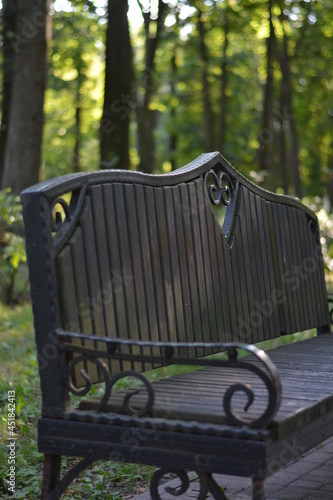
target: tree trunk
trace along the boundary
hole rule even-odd
[[[13,193],[18,193],[25,188],[38,182],[41,159],[41,149],[43,125],[43,106],[46,83],[47,55],[47,33],[49,10],[49,0],[18,0],[17,20],[18,24],[17,36],[12,39],[13,48],[15,52],[15,61],[8,135],[5,156],[4,178],[3,187],[11,187]]]
[[[299,152],[298,139],[292,103],[292,87],[290,73],[290,65],[288,51],[288,41],[286,33],[284,32],[282,52],[280,59],[280,64],[282,76],[282,88],[283,110],[283,114],[289,123],[290,137],[290,159],[291,173],[293,184],[294,192],[297,197],[301,199],[301,185],[299,169],[299,163],[298,154]]]
[[[282,187],[284,191],[284,195],[289,193],[288,182],[287,155],[286,154],[286,145],[284,125],[284,111],[283,106],[284,106],[282,94],[281,90],[280,103],[280,145],[279,149],[280,157],[280,165],[281,179]]]
[[[214,139],[214,114],[211,106],[210,91],[208,77],[208,58],[207,49],[205,41],[205,30],[204,23],[201,18],[202,14],[200,10],[198,12],[198,23],[199,41],[201,61],[203,66],[202,71],[202,87],[203,107],[204,131],[205,143],[204,147],[206,152],[213,151],[215,142]]]
[[[12,87],[14,72],[15,51],[11,41],[16,31],[16,22],[17,0],[3,0],[2,14],[3,24],[2,34],[3,36],[3,77],[2,100],[2,111],[0,135],[0,188],[3,180],[5,152],[9,125],[10,108]]]
[[[167,5],[161,0],[159,0],[158,7],[158,17],[154,21],[151,17],[150,11],[146,11],[141,5],[145,27],[146,43],[145,66],[143,74],[142,84],[144,96],[141,102],[138,103],[137,113],[138,129],[138,147],[140,159],[139,169],[144,172],[151,173],[154,171],[155,163],[155,143],[153,133],[157,123],[157,115],[156,111],[150,109],[150,105],[156,83],[155,72],[155,55],[164,26],[164,22],[167,10]],[[155,30],[151,29],[153,23],[156,25]]]
[[[133,80],[132,59],[132,52],[127,15],[128,7],[128,0],[108,0],[108,24],[106,36],[105,71],[105,86],[103,112],[100,129],[101,168],[117,168],[128,169],[130,164],[129,157],[129,131],[131,107],[133,106],[132,85]]]
[[[172,102],[170,113],[171,115],[172,126],[172,130],[170,134],[169,141],[170,161],[172,170],[176,170],[176,160],[175,155],[176,157],[177,139],[177,135],[174,130],[174,126],[176,115],[176,108]],[[174,53],[171,62],[171,68],[172,72],[171,81],[171,96],[176,99],[175,87],[175,83],[177,72],[176,53]]]
[[[78,92],[77,98],[75,114],[75,130],[74,134],[75,138],[74,141],[73,166],[73,172],[79,172],[80,170],[80,150],[81,136],[80,132],[81,120],[80,94]]]
[[[273,116],[274,90],[274,66],[273,66],[275,47],[275,34],[272,16],[272,0],[269,0],[268,4],[269,14],[269,36],[266,40],[266,56],[267,72],[266,83],[264,89],[263,110],[261,128],[258,138],[259,142],[258,158],[259,166],[259,170],[267,172],[268,176],[268,188],[274,192],[276,189],[276,178],[274,168],[274,143]]]
[[[224,13],[225,17],[224,22],[224,39],[222,52],[221,79],[220,111],[219,128],[219,132],[218,149],[223,153],[225,146],[226,139],[227,117],[227,97],[228,71],[228,64],[227,53],[229,42],[229,30],[228,7],[228,2],[226,5]]]

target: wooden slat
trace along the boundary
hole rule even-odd
[[[108,244],[106,234],[106,225],[104,209],[103,191],[101,186],[93,186],[90,191],[93,223],[96,247],[96,256],[99,278],[101,285],[100,293],[95,298],[97,307],[100,307],[103,311],[105,330],[105,336],[110,337],[116,336],[116,325],[114,315],[114,294],[117,286],[116,277],[110,268]]]
[[[158,332],[158,340],[166,339],[172,341],[177,341],[178,337],[179,318],[176,311],[175,293],[180,294],[179,284],[174,282],[175,278],[173,275],[172,262],[172,258],[170,254],[173,250],[169,234],[167,216],[165,212],[165,200],[163,190],[159,189],[154,191],[148,188],[146,197],[147,207],[150,223],[149,228],[150,240],[151,260],[153,275],[154,296],[156,301],[158,322],[159,327]],[[171,199],[171,192],[169,192],[169,199]]]
[[[249,343],[253,343],[253,330],[250,324],[250,314],[248,294],[248,278],[245,271],[243,239],[245,234],[246,219],[244,215],[244,207],[242,202],[241,212],[239,217],[239,221],[237,231],[231,251],[231,267],[235,291],[235,298],[237,325],[242,341]],[[244,196],[244,189],[240,187],[243,199]]]
[[[206,293],[207,299],[207,313],[209,325],[205,333],[205,337],[207,336],[211,339],[216,338],[216,333],[219,328],[218,317],[216,309],[215,284],[217,277],[217,269],[216,262],[214,262],[212,253],[214,244],[212,232],[213,230],[213,219],[211,206],[206,193],[204,184],[202,184],[202,191],[198,193],[202,201],[204,210],[200,210],[200,226],[202,251]]]
[[[126,244],[126,255],[129,262],[128,266],[131,270],[131,275],[126,275],[124,286],[131,291],[131,296],[129,300],[129,313],[136,325],[137,329],[137,335],[139,340],[145,340],[152,334],[148,329],[146,296],[145,292],[142,259],[142,250],[138,227],[139,227],[138,220],[141,216],[143,207],[139,206],[137,211],[135,204],[135,199],[134,186],[129,184],[124,186],[124,201],[126,216],[126,224],[127,232],[124,237]],[[150,348],[139,348],[137,351],[149,356]],[[141,366],[143,370],[151,369],[151,364]]]
[[[83,331],[83,326],[82,318],[86,318],[90,316],[90,305],[79,300],[77,294],[77,286],[75,276],[75,271],[72,256],[71,248],[68,244],[64,249],[60,256],[57,259],[57,271],[63,285],[61,289],[60,297],[62,317],[62,325],[65,329],[76,332]],[[84,385],[84,381],[80,373],[82,367],[86,370],[90,370],[86,363],[80,363],[74,371],[72,375],[74,384],[78,386]],[[81,316],[79,305],[81,304],[85,304],[85,315]],[[73,340],[72,343],[76,345],[83,346],[85,345],[85,341]],[[95,382],[97,379],[97,370],[93,367],[92,376]],[[76,233],[76,237],[80,237],[80,230]],[[74,353],[73,358],[78,357],[78,355]]]
[[[205,339],[207,332],[209,329],[209,321],[207,313],[208,307],[208,301],[205,278],[204,258],[202,244],[202,235],[201,228],[202,212],[204,211],[205,207],[204,193],[202,189],[201,183],[196,183],[189,186],[189,191],[191,198],[191,202],[190,211],[193,203],[193,210],[189,216],[191,223],[195,264],[195,273],[197,281],[197,293],[199,305],[198,311],[200,315],[200,331],[198,339]]]
[[[293,241],[294,237],[293,231],[290,227],[290,220],[292,217],[292,212],[286,207],[279,207],[281,215],[282,226],[286,252],[286,258],[283,275],[289,294],[290,300],[288,303],[289,314],[291,329],[290,331],[297,331],[301,316],[299,296],[298,292],[300,284],[299,279],[294,272],[294,267],[297,261],[294,253],[294,245]]]
[[[291,292],[284,279],[285,275],[288,256],[287,243],[285,238],[283,213],[281,212],[276,204],[271,204],[272,216],[272,222],[275,235],[276,253],[276,259],[277,271],[281,293],[281,298],[283,314],[281,317],[285,323],[285,332],[289,332],[293,331],[293,305]]]
[[[196,257],[196,250],[195,231],[194,227],[197,227],[198,221],[198,212],[200,209],[197,204],[195,193],[195,183],[181,187],[180,194],[179,204],[176,209],[181,213],[184,237],[186,249],[185,250],[187,256],[186,261],[186,274],[185,278],[188,282],[189,296],[189,305],[191,317],[191,326],[192,330],[189,337],[193,341],[200,342],[204,341],[204,333],[202,327],[202,313],[200,305],[200,291],[199,276],[200,272],[198,268]],[[192,353],[199,357],[204,354],[203,349],[197,349]]]
[[[315,313],[313,303],[315,303],[315,297],[312,296],[310,284],[311,282],[311,276],[305,270],[306,262],[309,257],[311,258],[311,252],[307,238],[308,228],[307,220],[305,214],[298,210],[297,210],[294,222],[294,233],[299,255],[298,265],[297,265],[300,271],[301,283],[301,288],[302,312],[304,319],[303,329],[307,329],[307,325],[313,324],[313,320]]]
[[[221,301],[221,293],[218,268],[219,266],[219,260],[216,253],[215,234],[217,227],[215,223],[215,217],[212,211],[210,203],[205,203],[206,225],[206,232],[205,236],[207,253],[209,261],[209,266],[206,271],[206,275],[212,277],[209,282],[212,292],[209,292],[209,309],[213,327],[208,334],[208,331],[205,336],[209,335],[210,342],[219,342],[220,338],[220,329],[222,329],[223,321]],[[220,227],[218,231],[220,232]]]
[[[264,287],[261,305],[262,314],[267,317],[267,328],[269,333],[268,338],[274,338],[280,333],[281,329],[278,312],[278,306],[276,303],[273,292],[277,289],[277,284],[275,280],[272,246],[270,235],[268,216],[268,209],[267,202],[255,195],[255,202],[253,215],[257,221],[258,227],[258,238],[260,246],[260,252],[262,265],[260,279],[262,282]]]
[[[188,342],[193,342],[193,330],[194,328],[192,310],[189,274],[192,270],[190,266],[190,259],[189,248],[187,247],[186,236],[184,225],[184,220],[181,211],[177,208],[182,206],[182,192],[183,196],[188,193],[186,185],[181,186],[172,188],[173,206],[173,210],[176,224],[177,234],[176,238],[178,258],[180,265],[180,279],[182,295],[182,303],[184,318],[184,326],[185,340]]]
[[[298,286],[294,293],[296,296],[298,306],[298,310],[299,316],[297,317],[296,330],[305,330],[308,323],[304,308],[304,299],[305,301],[303,284],[304,280],[301,276],[299,276],[298,270],[302,265],[303,257],[301,252],[300,247],[299,241],[297,237],[297,208],[289,208],[288,211],[289,225],[291,237],[290,244],[292,249],[293,257],[293,274],[298,278],[297,282]]]
[[[217,220],[216,222],[216,228],[214,232],[215,236],[215,252],[218,271],[218,275],[217,278],[219,287],[218,290],[218,302],[216,306],[220,312],[218,339],[219,342],[226,341],[231,338],[232,331],[237,332],[236,319],[234,312],[234,298],[234,288],[229,266],[225,264],[229,259],[229,247],[224,234],[219,227]],[[226,294],[226,289],[228,290]]]
[[[148,340],[157,341],[158,339],[158,329],[156,305],[151,295],[152,281],[152,256],[150,250],[148,224],[148,215],[146,209],[145,192],[145,188],[139,185],[135,185],[134,188],[135,208],[138,215],[138,230],[139,246],[141,250],[141,260],[142,270],[143,290],[147,311],[147,331],[145,336]]]
[[[103,186],[103,198],[105,218],[106,228],[106,234],[111,274],[114,279],[113,285],[114,293],[113,297],[114,309],[114,319],[116,327],[116,337],[123,338],[127,338],[128,334],[128,320],[126,312],[125,300],[121,277],[123,269],[121,264],[119,243],[117,239],[118,230],[117,221],[117,212],[114,207],[114,192],[113,185],[109,184]],[[124,363],[120,363],[121,368],[126,370],[131,368],[131,364],[128,362]]]
[[[265,339],[263,324],[263,316],[257,312],[254,306],[255,301],[260,303],[260,293],[259,289],[262,283],[258,278],[259,269],[262,265],[262,261],[260,257],[259,249],[257,245],[258,241],[258,229],[256,221],[252,214],[251,203],[252,202],[250,193],[246,190],[244,193],[244,214],[246,222],[244,226],[244,237],[243,241],[245,261],[245,273],[248,277],[248,283],[249,315],[249,320],[253,333],[253,342],[257,342]]]

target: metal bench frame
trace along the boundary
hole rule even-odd
[[[158,466],[149,487],[153,500],[160,498],[159,481],[166,472],[174,472],[181,480],[180,490],[168,493],[178,496],[189,488],[189,480],[185,470],[197,470],[200,480],[199,499],[204,499],[209,491],[216,500],[226,498],[214,480],[212,473],[223,473],[253,477],[253,499],[264,499],[264,478],[333,434],[333,399],[327,391],[330,381],[321,381],[327,392],[311,406],[284,419],[278,414],[283,393],[278,369],[268,354],[253,344],[293,332],[316,328],[319,335],[309,343],[301,342],[307,354],[329,350],[327,359],[331,362],[333,346],[317,217],[296,199],[267,192],[244,178],[218,153],[210,153],[171,173],[157,176],[128,171],[102,171],[69,175],[33,186],[21,193],[42,395],[42,415],[39,420],[38,447],[45,457],[41,499],[57,499],[77,475],[96,459],[128,461]],[[156,386],[145,374],[148,370],[171,364],[193,365],[221,370],[226,389],[221,396],[221,422],[218,414],[202,420],[194,406],[186,409],[191,418],[178,418],[156,409]],[[119,412],[109,409],[113,386],[126,375],[138,379],[147,393],[144,405],[133,404],[138,391],[125,391]],[[255,375],[266,390],[264,410],[250,419],[246,415],[256,397],[256,389],[237,377],[237,373]],[[80,398],[88,395],[93,385],[104,382],[104,393],[94,402],[73,409],[70,394]],[[81,461],[60,480],[61,455],[81,457]],[[290,366],[301,356],[295,347],[284,346],[279,355]],[[246,396],[245,414],[234,409],[235,396],[241,392]],[[207,355],[226,352],[222,360]],[[178,378],[167,382],[176,387]]]

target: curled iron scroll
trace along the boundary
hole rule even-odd
[[[275,366],[270,360],[266,353],[251,345],[234,344],[230,343],[227,348],[229,356],[230,365],[239,369],[251,371],[261,379],[265,385],[268,393],[268,403],[266,409],[259,417],[252,420],[246,419],[235,413],[232,407],[232,401],[233,397],[236,392],[243,392],[247,397],[247,401],[244,408],[245,413],[250,408],[255,398],[254,392],[250,385],[245,383],[238,383],[234,384],[228,388],[224,395],[223,402],[223,407],[226,415],[230,423],[240,426],[245,425],[254,428],[265,428],[272,419],[276,412],[281,400],[281,388],[277,371]],[[235,355],[235,348],[240,348],[251,353],[264,364],[265,370],[253,363],[244,361],[239,361]]]
[[[186,472],[181,469],[158,469],[154,474],[151,480],[150,487],[150,492],[152,500],[162,500],[158,489],[160,480],[166,475],[170,474],[174,474],[180,479],[181,483],[178,487],[174,488],[167,486],[164,488],[166,492],[175,497],[180,496],[187,492],[190,487],[190,480]],[[209,492],[215,500],[226,500],[226,497],[215,481],[210,473],[198,472],[200,487],[198,498],[198,500],[205,500]]]
[[[59,232],[64,223],[69,220],[70,216],[70,208],[67,202],[62,198],[58,197],[53,201],[51,205],[52,221],[52,231],[55,233]],[[61,211],[57,210],[57,206],[61,207]],[[64,213],[65,217],[63,219],[63,215]],[[61,212],[62,210],[63,214]]]
[[[229,176],[226,172],[221,171],[217,173],[213,170],[209,170],[205,177],[205,183],[210,200],[213,204],[217,205],[221,203],[226,206],[230,205],[232,201],[234,194],[234,187],[232,182]]]
[[[311,231],[317,244],[320,245],[320,236],[318,224],[313,220],[311,218],[308,223]]]
[[[163,469],[158,469],[153,475],[151,480],[150,487],[150,493],[153,500],[160,500],[160,496],[158,490],[160,480],[167,474],[174,474],[180,479],[181,483],[180,487],[176,489],[168,487],[165,487],[165,491],[174,496],[180,496],[188,490],[190,483],[188,476],[184,470],[173,469],[169,470]]]
[[[152,385],[142,373],[134,371],[125,371],[115,375],[111,378],[107,367],[105,363],[96,357],[84,354],[75,358],[68,364],[67,371],[67,383],[70,392],[76,396],[84,396],[88,394],[92,387],[92,382],[88,373],[83,369],[79,370],[85,382],[85,386],[81,389],[77,388],[73,382],[72,374],[74,368],[78,363],[88,361],[93,362],[101,372],[103,376],[105,387],[104,395],[103,396],[93,409],[98,412],[103,410],[111,395],[112,390],[115,384],[121,379],[127,377],[137,378],[144,384],[148,397],[144,406],[138,409],[131,406],[130,400],[134,395],[139,393],[141,389],[130,391],[125,394],[123,402],[123,408],[126,413],[133,416],[140,417],[145,415],[152,409],[154,402],[154,391]]]
[[[84,353],[83,355],[76,357],[69,362],[67,369],[67,376],[66,378],[68,387],[70,392],[76,396],[82,397],[88,394],[92,387],[92,383],[91,379],[89,375],[85,369],[81,369],[80,373],[83,378],[85,382],[85,386],[81,389],[78,389],[73,382],[72,374],[75,366],[81,362],[89,361],[95,364],[98,369],[102,372],[104,380],[105,386],[105,391],[103,396],[99,402],[93,409],[97,411],[101,411],[107,402],[110,396],[112,387],[109,372],[107,367],[105,363],[94,356],[90,356]]]
[[[154,402],[155,397],[154,392],[152,385],[146,377],[142,373],[134,371],[125,371],[115,375],[112,379],[110,383],[112,388],[116,382],[122,378],[127,377],[131,377],[136,378],[143,382],[144,385],[147,392],[148,398],[145,405],[142,408],[138,409],[135,408],[130,405],[130,400],[132,397],[140,392],[140,389],[131,391],[125,395],[123,403],[124,410],[130,415],[140,417],[145,415],[152,409]]]

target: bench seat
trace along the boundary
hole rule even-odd
[[[270,358],[278,368],[282,389],[282,397],[280,406],[269,428],[278,439],[282,439],[292,432],[317,419],[333,412],[333,332],[289,345],[282,345],[268,352]],[[149,417],[201,422],[225,425],[229,422],[222,407],[222,396],[234,380],[250,384],[255,391],[255,400],[245,415],[249,417],[249,422],[260,415],[267,404],[267,392],[262,381],[251,373],[241,373],[235,368],[206,367],[189,373],[169,377],[153,383],[155,398],[154,406],[148,414]],[[124,414],[123,399],[129,391],[120,391],[111,396],[102,412]],[[147,398],[145,389],[135,388],[140,392],[131,398],[131,406],[138,409],[143,407]],[[99,399],[91,399],[80,403],[80,411],[92,411]],[[234,404],[236,413],[241,413],[247,401],[245,394],[236,399]],[[256,359],[250,362],[257,363]]]

